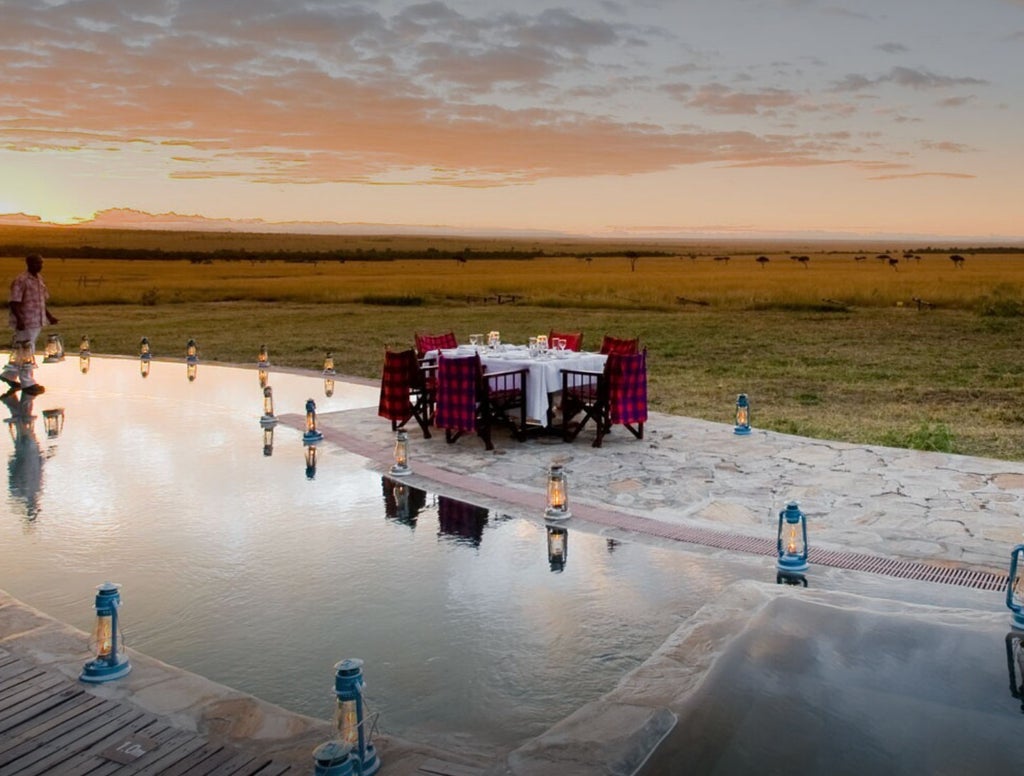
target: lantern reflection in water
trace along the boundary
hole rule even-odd
[[[560,572],[564,570],[567,560],[567,529],[560,526],[553,526],[549,525],[546,529],[547,537],[547,548],[548,560],[550,568],[553,572]]]
[[[317,465],[317,448],[315,444],[307,444],[304,449],[305,467],[305,474],[306,478],[311,480],[315,478]]]
[[[1005,636],[1006,655],[1009,678],[1009,685],[1011,696],[1021,702],[1021,711],[1024,712],[1024,642],[1024,632],[1017,630],[1012,630]]]
[[[48,438],[54,438],[58,437],[63,429],[65,414],[63,407],[44,410],[42,413],[45,431]]]
[[[415,527],[417,518],[426,505],[428,496],[424,490],[408,485],[404,482],[385,476],[381,478],[385,517]]]
[[[263,413],[260,419],[261,426],[274,426],[278,421],[274,413],[273,392],[272,386],[268,385],[263,388]]]

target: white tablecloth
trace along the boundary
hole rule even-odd
[[[569,369],[601,372],[607,357],[599,353],[565,351],[559,355],[552,354],[531,358],[527,348],[504,345],[500,351],[493,351],[485,347],[461,346],[455,349],[440,351],[447,357],[469,355],[476,351],[480,353],[481,361],[489,373],[516,370],[526,367],[530,370],[527,382],[527,415],[529,422],[543,425],[547,425],[547,413],[549,406],[549,395],[562,389],[561,369]]]

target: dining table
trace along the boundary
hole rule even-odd
[[[544,349],[532,351],[525,345],[500,344],[495,347],[485,346],[461,345],[455,348],[427,352],[427,358],[435,358],[438,352],[447,358],[471,355],[478,352],[482,364],[489,373],[528,369],[526,396],[527,422],[532,425],[548,426],[553,399],[562,389],[562,369],[602,372],[607,356],[596,352]]]

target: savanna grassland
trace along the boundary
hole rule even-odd
[[[603,333],[640,337],[648,349],[652,409],[730,423],[736,393],[749,393],[754,426],[814,437],[1024,460],[1023,360],[1020,346],[1024,332],[1024,251],[896,245],[555,241],[409,237],[339,237],[121,231],[0,227],[0,272],[8,279],[22,269],[24,252],[36,249],[46,256],[45,275],[66,347],[73,350],[81,335],[90,334],[94,353],[133,355],[141,336],[149,337],[157,357],[182,358],[187,338],[196,338],[203,360],[250,364],[261,344],[267,344],[274,364],[316,369],[330,350],[340,373],[378,378],[384,346],[408,346],[415,330],[454,330],[463,341],[469,333],[500,329],[503,341],[519,342],[555,327],[585,331],[585,346],[597,347]]]

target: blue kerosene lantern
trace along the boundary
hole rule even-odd
[[[396,440],[394,448],[394,464],[390,467],[389,474],[396,476],[406,476],[412,472],[409,462],[409,443],[408,432],[404,429],[399,429],[396,434]]]
[[[361,767],[357,766],[361,776],[371,776],[379,770],[381,763],[375,749],[366,732],[365,713],[363,698],[364,679],[362,670],[363,662],[360,658],[340,660],[335,666],[335,691],[337,698],[337,706],[335,721],[339,741],[355,748]]]
[[[83,682],[96,683],[107,682],[125,676],[131,669],[131,663],[121,647],[118,611],[120,604],[119,585],[106,582],[97,587],[97,594],[95,599],[96,621],[94,628],[95,658],[85,664],[79,678]]]
[[[795,575],[806,571],[808,567],[808,554],[806,516],[799,508],[797,502],[791,500],[779,514],[777,538],[777,551],[778,555],[777,568],[780,573]]]
[[[748,398],[745,393],[740,393],[737,398],[735,408],[735,418],[734,433],[738,435],[747,435],[751,433],[750,420],[750,407]]]
[[[351,746],[338,741],[329,741],[317,747],[313,753],[315,763],[314,776],[352,776],[356,773],[355,768],[357,764],[354,758]]]
[[[305,408],[306,415],[305,424],[305,430],[303,434],[303,443],[307,445],[314,444],[324,437],[317,427],[316,406],[314,400],[311,398],[306,401]]]
[[[1021,566],[1021,559],[1024,554],[1024,544],[1015,546],[1012,551],[1006,597],[1006,603],[1012,614],[1011,624],[1014,629],[1024,631],[1024,577],[1024,570]]]

